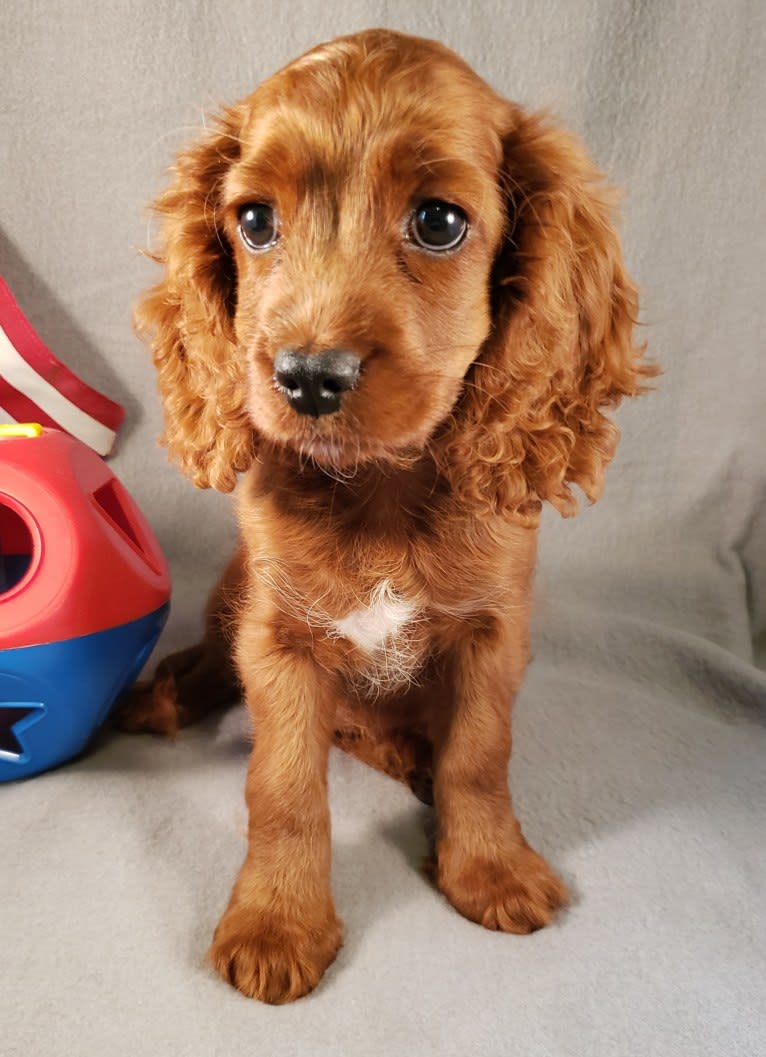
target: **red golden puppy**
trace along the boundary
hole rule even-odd
[[[179,156],[171,184],[154,205],[162,220],[161,279],[138,306],[138,326],[151,337],[170,454],[197,486],[230,491],[242,472],[238,505],[241,544],[211,599],[204,642],[161,663],[153,684],[135,695],[121,715],[127,729],[171,732],[243,694],[256,736],[246,784],[249,848],[208,957],[220,974],[245,994],[275,1003],[294,999],[315,988],[343,938],[331,895],[327,765],[332,742],[432,798],[438,819],[433,875],[440,890],[462,914],[488,928],[523,934],[546,925],[568,897],[562,882],[526,842],[512,808],[507,779],[511,742],[510,712],[528,657],[528,617],[540,506],[547,500],[566,517],[576,511],[571,482],[595,501],[619,434],[603,412],[639,392],[652,372],[632,338],[638,303],[612,223],[612,197],[578,143],[550,122],[500,98],[450,50],[431,42],[377,29],[326,43],[293,62],[219,117],[216,127]]]

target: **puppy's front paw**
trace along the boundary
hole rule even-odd
[[[435,874],[436,884],[461,914],[489,929],[519,934],[531,933],[550,923],[557,910],[569,902],[567,889],[541,856],[523,844],[513,848],[497,859],[461,856],[459,852],[439,852]]]
[[[224,914],[216,930],[207,960],[225,980],[245,995],[272,1004],[283,1004],[304,996],[316,987],[325,971],[334,959],[342,943],[342,926],[333,913],[322,925],[308,925],[302,922],[288,921],[277,915],[255,914],[239,904],[232,904]]]

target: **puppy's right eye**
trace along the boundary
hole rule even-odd
[[[412,241],[422,249],[436,253],[456,249],[463,241],[468,230],[468,219],[464,211],[459,206],[440,200],[434,199],[423,202],[412,214],[410,224],[410,233]]]
[[[276,242],[279,236],[276,216],[273,207],[263,203],[252,203],[241,207],[239,214],[239,231],[242,239],[248,249],[255,252],[259,252],[271,248]]]

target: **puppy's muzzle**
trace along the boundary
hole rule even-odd
[[[274,362],[274,380],[278,389],[285,397],[290,406],[299,413],[317,417],[339,411],[344,393],[355,387],[359,377],[361,361],[354,353],[333,348],[315,354],[293,349],[279,349]]]

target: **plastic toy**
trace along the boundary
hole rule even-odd
[[[168,615],[170,586],[167,564],[146,520],[119,481],[94,451],[65,433],[36,426],[0,426],[0,782],[28,776],[58,764],[79,753],[108,714],[119,695],[133,683],[152,650]]]

